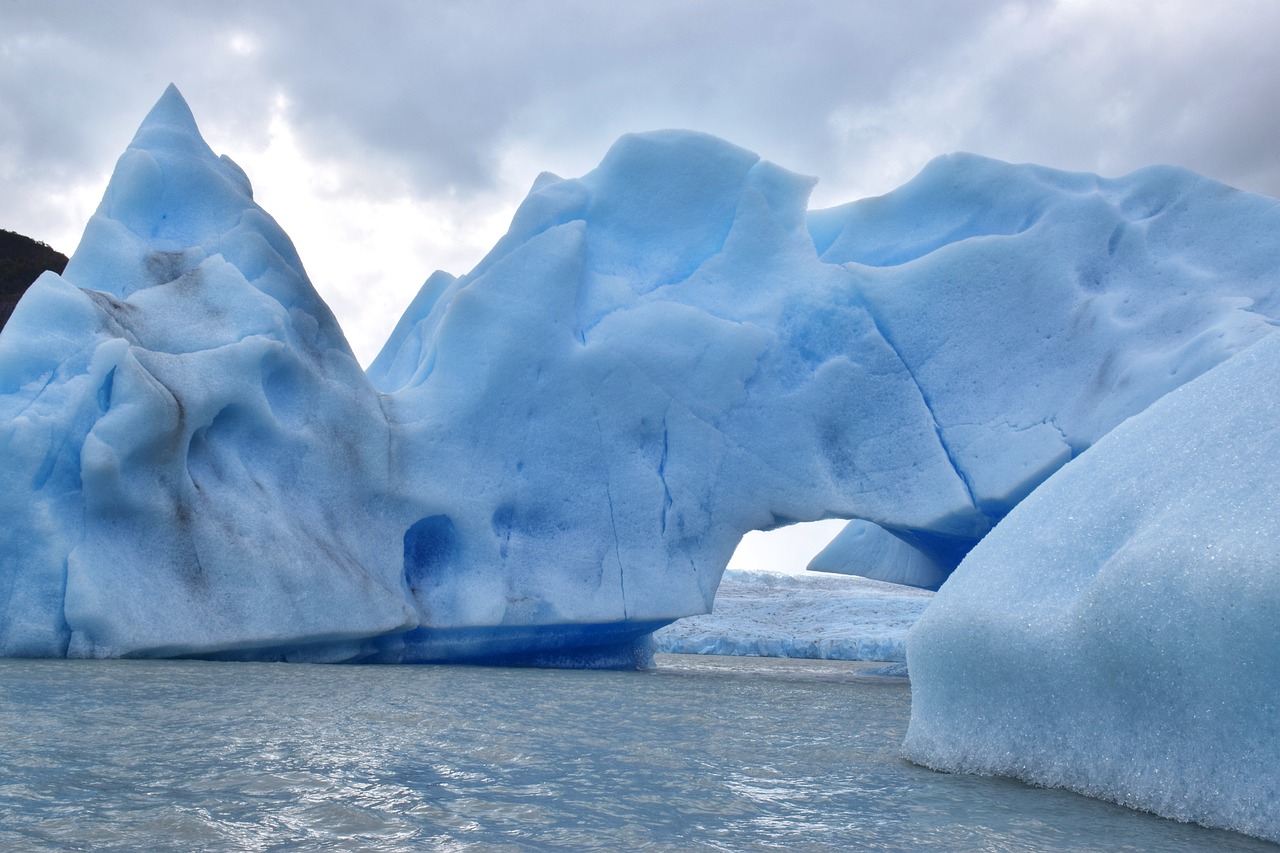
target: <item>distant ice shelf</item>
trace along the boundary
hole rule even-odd
[[[658,653],[737,655],[832,660],[905,662],[908,629],[917,621],[934,595],[927,591],[860,578],[816,573],[792,574],[755,571],[728,570],[722,578],[712,613],[681,619],[654,634]]]

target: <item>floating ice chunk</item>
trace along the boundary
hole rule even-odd
[[[439,627],[658,622],[709,610],[722,570],[740,537],[748,530],[834,515],[891,518],[902,527],[971,543],[987,529],[942,446],[918,387],[857,297],[847,271],[817,259],[807,230],[804,204],[812,182],[702,133],[670,132],[624,136],[595,171],[577,180],[542,179],[516,215],[510,232],[480,265],[402,323],[431,330],[419,348],[420,368],[401,372],[385,405],[398,438],[402,490],[425,508],[412,529],[428,530],[430,564],[406,565],[408,583],[424,623]],[[398,341],[379,357],[393,360]]]
[[[1275,521],[1280,511],[1280,337],[1271,336],[1164,398],[1111,432],[1025,499],[968,556],[909,635],[908,656],[913,684],[912,718],[905,748],[914,761],[950,771],[1012,775],[1036,784],[1066,787],[1161,814],[1280,840],[1280,715],[1280,542]]]

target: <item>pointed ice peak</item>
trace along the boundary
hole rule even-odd
[[[175,85],[170,84],[141,123],[128,148],[147,151],[168,150],[202,158],[217,158],[202,136],[191,109]]]
[[[129,146],[117,163],[102,202],[66,272],[79,286],[126,296],[144,280],[104,262],[106,256],[146,256],[149,252],[184,253],[198,246],[200,257],[217,253],[224,238],[243,223],[246,213],[256,210],[244,172],[215,154],[202,137],[187,102],[175,86],[169,85],[141,124]],[[273,222],[261,228],[270,243],[287,243]],[[134,236],[127,246],[118,232],[121,227]],[[88,272],[114,270],[104,281]],[[280,253],[292,264],[292,251]],[[97,259],[84,264],[86,254]]]
[[[242,167],[226,154],[219,155],[219,161],[226,167],[227,173],[240,187],[244,194],[251,199],[253,198],[253,191],[251,182]]]
[[[119,159],[101,203],[65,271],[64,278],[79,287],[128,299],[136,292],[175,281],[215,256],[238,271],[242,278],[292,312],[296,309],[312,317],[321,349],[348,347],[335,320],[308,280],[293,245],[281,228],[253,199],[248,177],[230,158],[215,155],[201,135],[190,108],[176,86],[169,86],[143,121],[129,147]]]
[[[196,122],[188,103],[174,84],[170,83],[161,96],[143,120],[139,128],[139,134],[153,127],[166,127],[171,129],[198,133]]]
[[[378,355],[365,372],[374,387],[387,394],[405,387],[421,368],[424,356],[428,351],[431,338],[441,318],[441,312],[434,310],[446,300],[445,293],[458,279],[448,272],[436,270],[425,282],[404,313]]]

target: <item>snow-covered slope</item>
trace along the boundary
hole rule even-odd
[[[913,683],[913,708],[906,749],[911,759],[946,770],[1011,775],[1037,784],[1067,787],[1176,818],[1225,827],[1280,841],[1280,535],[1280,338],[1272,335],[1121,425],[1033,492],[965,560],[909,635],[908,656]]]

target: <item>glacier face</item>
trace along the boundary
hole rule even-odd
[[[644,635],[674,618],[709,611],[724,566],[743,532],[811,519],[851,517],[863,535],[828,567],[877,556],[864,573],[935,586],[1002,515],[1051,473],[1130,415],[1273,329],[1276,205],[1175,169],[1152,169],[1115,181],[958,155],[939,159],[899,192],[825,211],[806,211],[811,182],[715,137],[676,131],[623,136],[594,171],[576,180],[542,175],[494,250],[466,276],[432,275],[365,374],[282,231],[253,201],[247,177],[206,147],[182,98],[171,88],[142,125],[63,276],[42,276],[0,336],[0,500],[12,521],[0,536],[0,653],[14,655],[196,655],[381,661],[483,659],[557,663],[578,649],[586,660],[628,665]]]
[[[907,649],[914,696],[905,752],[915,761],[940,769],[1015,776],[1036,784],[1067,787],[1172,817],[1238,830],[1280,842],[1280,653],[1280,555],[1275,522],[1280,510],[1280,338],[1273,335],[1172,393],[1120,426],[1030,494],[963,562],[909,634]]]

